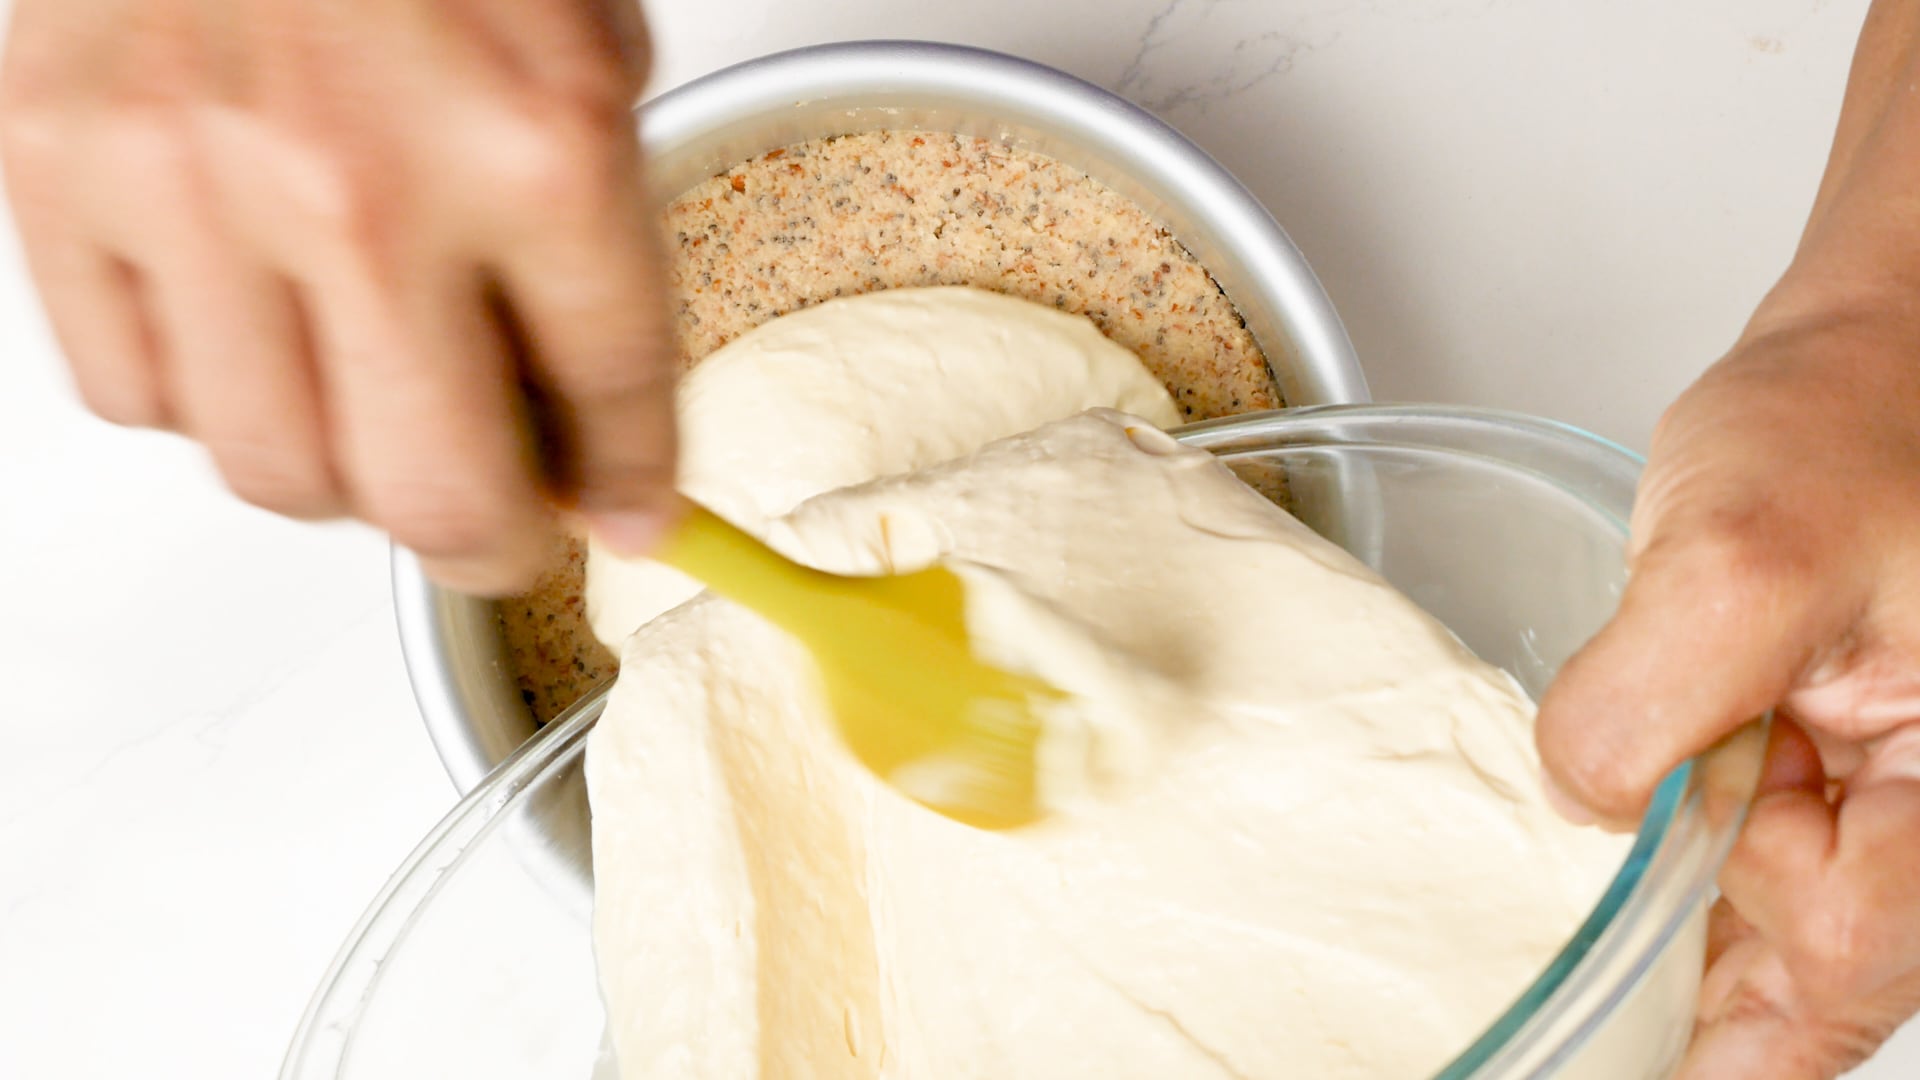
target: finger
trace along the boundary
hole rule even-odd
[[[1831,813],[1825,795],[1826,779],[1818,749],[1797,722],[1776,715],[1746,826],[1721,873],[1722,898],[1715,906],[1709,934],[1709,983],[1702,990],[1703,1011],[1711,998],[1731,999],[1735,989],[1723,972],[1716,981],[1713,972],[1719,953],[1766,946],[1759,929],[1746,915],[1739,901],[1766,887],[1758,881],[1780,871],[1771,864],[1783,857],[1795,858],[1824,851]],[[1738,957],[1730,965],[1742,966]]]
[[[1706,964],[1710,970],[1720,957],[1743,941],[1757,937],[1757,932],[1723,897],[1715,901],[1710,910],[1706,956]]]
[[[325,440],[334,472],[354,513],[387,531],[421,556],[429,574],[448,587],[484,594],[506,593],[531,582],[547,555],[552,525],[528,441],[522,396],[508,350],[487,309],[483,278],[469,254],[446,239],[459,234],[449,198],[434,198],[407,185],[409,145],[374,138],[343,140],[331,130],[215,112],[200,117],[195,132],[207,150],[210,177],[231,235],[246,235],[267,262],[293,278],[309,318]]]
[[[617,552],[637,554],[647,549],[676,509],[671,494],[675,443],[672,392],[672,352],[662,303],[653,216],[634,161],[632,169],[616,164],[605,180],[586,179],[579,198],[544,231],[517,234],[498,266],[507,301],[523,334],[528,376],[540,391],[539,425],[547,473],[555,491],[583,513],[590,528]]]
[[[1711,1022],[1740,1000],[1740,989],[1751,967],[1770,950],[1760,932],[1725,895],[1716,900],[1707,920],[1707,971],[1699,989],[1699,1016],[1702,1022]],[[1786,717],[1776,717],[1766,737],[1766,756],[1761,764],[1761,776],[1753,794],[1753,804],[1778,796],[1822,796],[1826,787],[1826,773],[1820,764],[1820,754],[1806,730]]]
[[[348,510],[345,490],[335,470],[326,434],[319,377],[304,312],[291,284],[262,268],[228,270],[232,278],[162,305],[177,352],[172,379],[183,427],[209,449],[230,488],[247,502],[305,520],[337,516]]]
[[[1910,976],[1864,999],[1825,1009],[1804,1003],[1785,964],[1757,937],[1736,946],[1745,952],[1738,979],[1715,1014],[1705,1014],[1675,1080],[1830,1080],[1864,1062],[1920,1004],[1920,980]],[[1709,984],[1721,973],[1716,969],[1708,974]]]
[[[636,105],[652,72],[652,39],[642,5],[636,0],[598,0],[601,4],[609,9],[609,18],[613,27],[613,35],[619,49],[623,68],[629,73],[631,95]]]
[[[101,163],[142,167],[142,200],[131,200],[120,186],[92,179],[88,193],[119,248],[138,262],[150,284],[145,298],[167,362],[160,374],[176,425],[206,446],[231,487],[244,498],[269,509],[309,518],[339,513],[345,504],[329,462],[310,348],[300,310],[288,284],[232,239],[200,126],[178,122],[144,131],[117,130],[101,152]]]
[[[105,239],[103,222],[91,218],[68,176],[85,162],[76,160],[75,142],[98,137],[71,118],[10,96],[0,112],[0,161],[4,161],[6,185],[27,265],[38,287],[53,332],[69,362],[80,398],[103,419],[130,426],[165,427],[168,413],[157,368],[157,344],[143,310],[139,278]],[[20,60],[8,54],[9,74]]]
[[[1737,992],[1749,969],[1766,946],[1765,941],[1723,896],[1710,909],[1704,975],[1699,993],[1697,1014],[1702,1025],[1719,1020],[1730,1004],[1737,999]]]
[[[598,98],[623,111],[637,104],[651,66],[650,41],[641,5],[635,0],[567,0],[561,3],[530,6],[516,0],[485,0],[472,6],[473,13],[485,21],[494,35],[494,43],[514,55],[517,69],[529,74],[548,90],[558,89],[577,97]]]
[[[1787,924],[1770,893],[1783,877],[1799,880],[1797,888],[1807,888],[1824,868],[1824,862],[1833,838],[1835,810],[1826,797],[1824,771],[1816,748],[1803,730],[1790,719],[1777,716],[1770,734],[1766,758],[1744,828],[1719,876],[1723,902],[1755,941],[1763,941],[1766,929],[1779,933]]]
[[[68,362],[82,403],[103,419],[126,426],[163,428],[170,425],[171,411],[161,378],[159,340],[146,312],[141,276],[125,262],[50,218],[51,211],[41,211],[16,199],[18,231],[30,273],[37,284],[52,330]]]
[[[169,389],[181,428],[207,447],[230,487],[242,498],[271,510],[308,519],[344,512],[345,496],[332,467],[324,431],[319,386],[304,318],[290,284],[231,245],[195,193],[181,193],[180,211],[152,233],[153,302],[170,348]]]
[[[167,224],[179,210],[175,191],[188,157],[176,126],[162,121],[161,111],[19,108],[11,100],[2,120],[7,178],[24,247],[51,322],[67,356],[82,400],[105,419],[132,426],[175,427],[174,403],[169,396],[170,349],[154,305],[156,282],[141,256],[149,246],[140,242],[154,224]]]
[[[1789,695],[1786,705],[1815,729],[1831,733],[1832,739],[1821,744],[1824,752],[1833,744],[1853,751],[1920,717],[1920,641],[1909,640],[1916,634],[1905,627],[1908,601],[1890,587],[1883,605],[1889,615],[1848,643],[1848,649],[1830,658]],[[1842,752],[1828,758],[1829,774],[1844,777],[1865,761],[1857,756],[1850,763]]]
[[[551,515],[540,496],[507,350],[489,319],[474,277],[434,269],[423,259],[401,270],[385,272],[370,260],[362,273],[311,286],[334,460],[357,513],[420,555],[433,578],[452,588],[483,594],[502,594],[527,585],[542,565],[551,528]]]
[[[1820,1004],[1864,998],[1920,966],[1920,865],[1900,856],[1920,833],[1920,782],[1903,776],[1851,784],[1839,806],[1829,804],[1822,792],[1804,786],[1772,791],[1755,801],[1748,823],[1720,875],[1725,897],[1779,953],[1806,998]]]
[[[1757,956],[1742,969],[1739,981],[1726,993],[1718,1017],[1699,1026],[1674,1080],[1831,1080],[1850,1064],[1846,1046],[1824,1046],[1818,1032],[1806,1028],[1775,1002],[1775,994],[1790,994],[1786,978],[1777,963],[1769,970],[1770,957]],[[1768,983],[1778,984],[1778,989],[1763,989]],[[1750,943],[1758,950],[1764,950],[1763,943]]]
[[[1859,610],[1850,591],[1822,578],[1818,564],[1753,519],[1729,523],[1699,515],[1659,530],[1637,558],[1617,615],[1562,670],[1542,701],[1536,732],[1543,764],[1560,791],[1610,822],[1637,821],[1655,787],[1671,769],[1777,703],[1823,645],[1839,637]]]
[[[30,271],[37,282],[48,318],[68,363],[78,395],[91,412],[112,423],[128,427],[174,430],[178,427],[177,409],[167,386],[168,351],[152,308],[150,280],[126,260],[75,244],[62,251],[28,255]]]

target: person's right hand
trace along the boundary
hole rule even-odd
[[[527,581],[545,554],[556,507],[576,506],[616,549],[643,549],[668,509],[673,447],[669,363],[654,228],[630,110],[647,71],[647,44],[634,0],[17,0],[0,86],[0,151],[28,262],[86,404],[115,423],[170,428],[204,442],[230,485],[251,502],[298,517],[356,514],[418,551],[442,583],[479,592],[504,592]]]

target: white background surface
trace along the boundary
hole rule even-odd
[[[764,51],[838,38],[908,36],[978,43],[1034,57],[1118,90],[1177,124],[1248,182],[1307,252],[1346,319],[1380,398],[1478,403],[1543,412],[1642,447],[1662,405],[1724,347],[1789,253],[1818,175],[1864,0],[1004,0],[657,0],[658,89]],[[115,430],[78,412],[7,232],[0,244],[0,658],[7,696],[0,714],[0,1077],[270,1077],[309,991],[366,901],[453,798],[414,713],[394,636],[381,540],[355,527],[296,527],[228,501],[194,449],[164,437]],[[1920,1031],[1912,1031],[1858,1077],[1886,1080],[1920,1074]]]

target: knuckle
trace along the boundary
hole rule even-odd
[[[276,200],[303,234],[358,255],[386,251],[411,208],[408,174],[398,154],[372,140],[359,139],[325,124],[297,116],[264,114],[252,117],[245,130],[248,154],[223,163],[236,187],[253,183],[263,164]]]
[[[1683,530],[1674,530],[1672,555],[1713,588],[1706,591],[1705,617],[1741,621],[1769,610],[1785,597],[1796,596],[1818,583],[1819,565],[1794,530],[1783,527],[1785,516],[1762,504],[1750,504],[1719,509],[1700,515]]]
[[[541,212],[561,216],[590,216],[611,202],[615,188],[611,178],[612,172],[595,162],[595,149],[581,141],[551,136],[527,140],[531,152],[505,167],[509,174],[504,189],[525,200],[521,205],[541,208]]]
[[[502,192],[519,205],[538,209],[543,213],[596,213],[617,201],[637,175],[636,134],[626,104],[614,107],[577,95],[547,98],[506,118],[504,125],[510,133],[494,145],[493,161],[502,181]]]
[[[395,201],[380,196],[382,185],[369,179],[369,170],[328,145],[320,144],[303,148],[293,169],[293,203],[325,235],[336,237],[350,249],[363,252],[385,251],[395,223]]]
[[[1796,982],[1817,1000],[1842,1000],[1854,994],[1864,974],[1876,966],[1882,945],[1872,914],[1848,893],[1837,892],[1813,907],[1794,923],[1788,947]]]
[[[14,169],[34,167],[48,160],[62,144],[65,138],[59,118],[55,112],[36,103],[0,93],[0,152]]]
[[[1858,1016],[1846,1015],[1823,1018],[1816,1026],[1807,1055],[1806,1075],[1837,1076],[1850,1071],[1866,1062],[1911,1014],[1911,1010],[1881,1007],[1861,1010]]]
[[[548,86],[541,95],[553,119],[597,135],[630,138],[636,138],[634,110],[636,93],[636,72],[616,55],[606,55],[591,62],[567,66],[565,78]]]
[[[124,107],[110,122],[107,137],[116,151],[115,157],[131,176],[137,176],[141,185],[170,199],[177,199],[182,185],[195,175],[197,142],[189,119],[183,111],[165,104],[143,104]]]
[[[72,54],[55,36],[39,32],[21,19],[14,28],[0,68],[0,111],[11,112],[16,109],[51,105],[61,97],[72,65]]]

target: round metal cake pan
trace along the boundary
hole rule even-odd
[[[921,42],[849,42],[773,54],[718,71],[654,98],[639,110],[639,132],[660,192],[671,196],[750,157],[803,140],[883,129],[911,129],[982,137],[1052,156],[1133,199],[1192,253],[1227,294],[1264,352],[1289,405],[1365,402],[1369,393],[1350,342],[1325,292],[1299,251],[1263,206],[1226,170],[1164,121],[1099,87],[1037,63],[979,49]],[[443,590],[427,581],[411,554],[395,550],[393,574],[397,619],[412,686],[433,742],[457,788],[466,792],[534,732],[536,726],[507,669],[495,607],[490,601]]]

